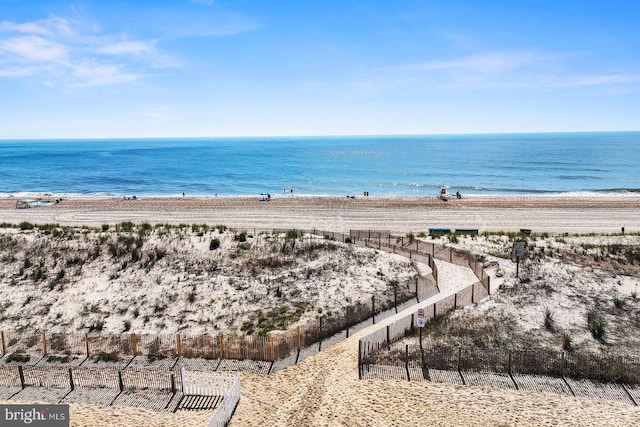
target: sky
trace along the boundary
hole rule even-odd
[[[0,139],[342,135],[376,135],[541,132],[621,131],[640,130],[640,1],[634,0],[384,0],[230,0],[118,1],[0,0]]]

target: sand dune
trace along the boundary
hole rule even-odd
[[[429,227],[472,227],[484,230],[514,230],[525,228],[556,233],[619,232],[623,226],[627,232],[640,232],[640,197],[562,198],[556,197],[470,198],[446,203],[433,198],[323,198],[298,196],[277,198],[268,203],[261,203],[255,198],[146,198],[139,200],[73,198],[50,207],[16,210],[14,198],[0,199],[0,222],[18,223],[23,221],[97,226],[120,221],[224,224],[231,227],[264,228],[315,228],[342,231],[353,229],[384,229],[402,232],[425,230]],[[613,426],[638,425],[640,408],[614,402],[539,393],[418,382],[382,381],[359,381],[357,371],[357,343],[359,338],[371,330],[366,329],[292,367],[268,376],[242,374],[242,397],[231,425],[236,426],[489,426],[594,425]],[[157,414],[142,410],[71,405],[71,426],[111,425],[116,426],[203,426],[210,414]]]

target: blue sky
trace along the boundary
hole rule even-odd
[[[323,0],[61,1],[0,0],[0,138],[66,138],[409,134],[639,130],[640,123],[640,0],[525,1],[439,0],[429,1]]]

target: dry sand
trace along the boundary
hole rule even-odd
[[[551,232],[619,232],[622,226],[629,232],[640,232],[640,197],[573,197],[569,198],[551,197],[470,198],[446,203],[433,198],[361,198],[355,199],[300,197],[295,196],[261,204],[255,198],[152,198],[133,201],[117,199],[69,199],[50,207],[15,210],[15,199],[0,200],[0,222],[18,223],[23,221],[93,226],[124,221],[223,224],[234,227],[279,228],[314,228],[341,231],[352,229],[382,229],[398,231],[420,231],[432,227],[459,227],[509,231],[523,228]],[[548,394],[440,384],[393,381],[359,381],[357,373],[357,345],[359,337],[371,331],[366,329],[346,340],[331,347],[297,365],[270,376],[242,374],[242,397],[231,426],[351,426],[566,425],[603,426],[638,425],[640,408],[605,400],[581,399]],[[109,425],[114,426],[181,425],[203,426],[208,414],[155,414],[138,409],[106,408],[71,405],[71,426]]]
[[[143,198],[136,200],[127,200],[120,198],[65,198],[57,205],[19,210],[15,209],[16,200],[12,197],[0,199],[0,222],[28,222],[97,226],[125,221],[157,223],[196,223],[223,224],[230,227],[321,229],[344,232],[353,229],[372,229],[408,232],[426,231],[430,227],[477,228],[483,231],[516,231],[522,228],[554,233],[620,232],[622,226],[629,232],[640,232],[640,195],[591,197],[581,196],[516,196],[510,197],[476,196],[444,202],[434,197],[359,197],[354,199],[338,197],[326,197],[274,196],[269,203],[261,203],[257,197],[211,197]]]

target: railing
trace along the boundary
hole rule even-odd
[[[361,357],[385,347],[388,348],[396,341],[404,337],[409,333],[413,333],[416,326],[416,314],[412,313],[364,337],[360,341],[360,353]],[[445,297],[439,301],[432,303],[424,308],[425,315],[425,319],[429,320],[445,314],[449,311],[472,304],[488,296],[483,286],[477,282],[462,289],[456,293]]]
[[[241,391],[241,379],[239,373],[233,376],[215,374],[200,372],[186,371],[183,366],[181,370],[181,376],[183,391],[183,395],[214,396],[222,396],[222,400],[207,423],[207,427],[223,427],[227,425],[231,418],[240,399]]]

